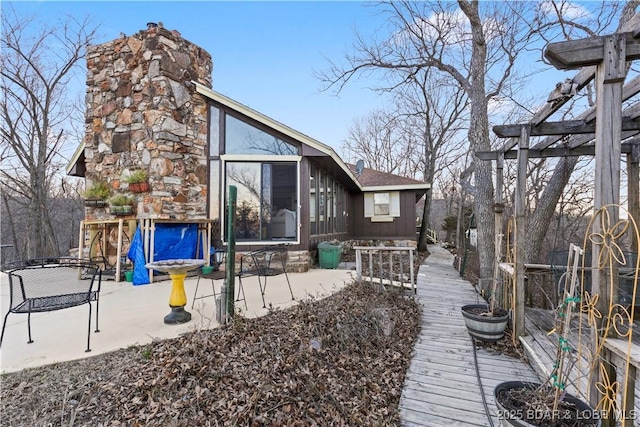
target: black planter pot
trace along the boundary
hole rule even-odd
[[[545,414],[541,411],[535,411],[527,408],[525,402],[520,408],[513,408],[509,405],[504,407],[505,394],[512,390],[516,390],[526,388],[534,390],[541,386],[539,383],[535,383],[519,381],[506,381],[498,384],[494,389],[494,396],[496,405],[498,409],[498,416],[502,426],[527,427],[535,427],[540,425],[549,426],[555,425],[549,420],[541,421]],[[601,425],[601,421],[597,415],[598,414],[590,405],[578,398],[566,392],[562,401],[572,403],[575,407],[575,420],[576,424],[570,424],[579,427],[596,427]],[[539,424],[532,424],[527,421],[535,421]]]
[[[497,309],[494,316],[486,316],[475,314],[474,311],[481,310],[488,313],[489,307],[485,304],[470,304],[462,307],[461,309],[469,334],[474,338],[479,340],[492,342],[500,340],[503,336],[508,322],[509,316],[507,311],[503,309]]]
[[[84,201],[85,206],[90,207],[104,207],[108,206],[108,204],[106,200],[100,199],[95,199],[89,198]]]

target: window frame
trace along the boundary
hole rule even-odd
[[[392,222],[401,215],[400,208],[400,191],[373,191],[364,193],[364,217],[369,218],[371,222]],[[389,200],[388,207],[388,214],[376,214],[375,205],[376,207],[375,198],[376,195],[381,195],[386,194]]]
[[[224,186],[221,192],[221,202],[220,206],[224,206],[224,212],[221,213],[222,224],[227,224],[228,207],[227,204],[228,183],[227,166],[230,163],[254,163],[259,164],[261,172],[264,164],[283,163],[295,163],[296,173],[296,199],[297,201],[295,209],[296,219],[296,235],[295,239],[278,240],[265,240],[261,239],[253,240],[238,240],[236,237],[236,245],[241,246],[262,245],[260,246],[276,245],[284,243],[289,244],[300,244],[301,239],[300,200],[300,193],[301,189],[300,180],[300,164],[303,156],[257,155],[225,154],[220,156],[221,163],[222,179]],[[226,225],[221,229],[221,239],[226,245],[228,241],[226,234]]]

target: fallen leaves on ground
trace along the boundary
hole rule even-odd
[[[529,363],[526,353],[519,340],[514,340],[513,335],[513,329],[507,328],[503,337],[499,340],[494,342],[478,340],[474,340],[478,348],[490,349],[502,354],[516,358],[527,364]]]
[[[297,426],[318,425],[399,425],[398,405],[413,346],[419,330],[419,309],[416,303],[399,292],[355,282],[336,294],[321,300],[310,298],[290,309],[273,311],[264,317],[253,319],[238,318],[225,327],[190,333],[179,338],[126,349],[82,360],[31,369],[2,376],[2,425],[146,426],[191,425]]]

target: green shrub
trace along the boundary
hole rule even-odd
[[[140,183],[147,182],[148,178],[148,174],[145,170],[139,169],[141,170],[136,170],[132,172],[129,176],[125,178],[125,181],[130,184],[133,183]]]
[[[107,183],[100,181],[94,183],[91,187],[86,190],[84,194],[85,198],[94,199],[101,199],[103,200],[108,198],[110,194],[110,188]]]
[[[129,196],[121,194],[119,194],[114,196],[109,199],[109,204],[112,206],[123,206],[130,205],[133,203],[133,199]]]

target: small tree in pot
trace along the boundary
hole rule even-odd
[[[98,207],[103,207],[107,205],[106,199],[110,196],[110,189],[109,185],[105,182],[101,181],[97,181],[84,192],[85,202],[85,206]]]

